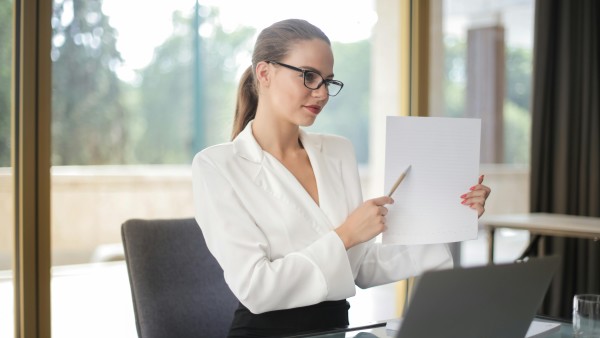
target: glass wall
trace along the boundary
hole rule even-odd
[[[432,55],[434,62],[442,67],[434,68],[434,75],[442,85],[441,90],[442,95],[433,97],[434,104],[433,115],[482,118],[483,127],[492,138],[488,140],[484,134],[482,142],[483,150],[487,150],[482,156],[482,163],[495,163],[528,164],[530,143],[530,115],[534,6],[534,0],[508,0],[491,2],[482,0],[443,0],[441,4],[441,13],[437,14],[443,23],[435,27],[433,43],[436,48],[441,47],[443,53]],[[487,142],[494,143],[486,146]]]
[[[535,0],[507,0],[497,1],[475,0],[432,0],[431,23],[430,105],[432,116],[467,117],[480,118],[482,122],[481,157],[481,173],[486,175],[486,183],[491,186],[493,191],[486,206],[486,214],[517,213],[529,211],[529,170],[530,152],[532,72],[534,12]],[[502,230],[497,234],[496,261],[509,261],[518,257],[528,240],[527,232]],[[487,257],[480,254],[485,251],[485,234],[481,233],[479,240],[463,243],[461,259],[464,265],[487,263]]]
[[[120,225],[129,218],[178,218],[193,217],[190,166],[193,155],[203,147],[229,140],[239,76],[250,64],[250,54],[257,31],[278,20],[291,17],[305,18],[319,26],[331,37],[336,58],[335,73],[345,84],[343,93],[332,99],[312,130],[343,134],[352,140],[363,163],[368,160],[368,113],[370,48],[369,41],[371,28],[375,22],[374,5],[371,1],[339,1],[291,6],[274,1],[203,1],[199,7],[191,0],[153,2],[104,0],[55,0],[52,22],[53,35],[51,58],[53,62],[52,143],[52,332],[55,337],[79,337],[82,332],[95,337],[137,337],[127,273],[120,236]],[[343,7],[348,15],[331,21],[331,14]],[[264,17],[244,13],[267,12]],[[267,11],[256,11],[257,7],[269,8]]]
[[[0,0],[0,337],[14,337],[14,273],[13,269],[15,217],[14,212],[14,188],[11,157],[13,147],[11,133],[11,123],[12,119],[11,108],[11,78],[13,43],[13,25],[12,0]]]

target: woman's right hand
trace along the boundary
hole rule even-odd
[[[366,201],[353,211],[347,218],[335,231],[344,243],[346,250],[356,245],[367,241],[375,237],[381,233],[386,229],[386,221],[385,217],[389,211],[384,205],[395,203],[393,199],[387,196],[383,196]]]

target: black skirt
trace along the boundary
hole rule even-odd
[[[267,312],[259,314],[254,314],[248,310],[245,306],[240,303],[238,308],[235,312],[231,327],[229,333],[229,338],[238,337],[279,337],[304,333],[313,331],[329,329],[344,328],[348,327],[348,310],[350,306],[346,300],[341,300],[337,301],[327,301],[317,304],[309,306],[290,309]]]

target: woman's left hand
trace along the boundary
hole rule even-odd
[[[478,213],[478,217],[481,217],[485,210],[485,203],[487,199],[491,192],[490,188],[482,184],[485,175],[480,175],[478,184],[469,188],[470,192],[464,194],[459,197],[463,198],[461,203],[468,206],[473,209],[476,209]]]

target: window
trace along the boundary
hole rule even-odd
[[[192,0],[157,2],[149,6],[145,1],[89,0],[55,0],[53,5],[51,54],[53,78],[52,109],[52,335],[59,337],[76,337],[94,327],[96,336],[136,336],[128,277],[121,246],[120,225],[129,218],[176,218],[193,216],[190,172],[189,167],[194,154],[206,146],[229,140],[239,76],[250,64],[250,55],[257,31],[278,20],[291,17],[305,18],[321,27],[331,38],[336,59],[335,73],[346,84],[341,94],[332,99],[312,130],[341,134],[351,139],[357,150],[359,160],[365,164],[368,159],[368,124],[369,102],[370,30],[376,19],[372,2],[364,1],[320,3],[318,12],[310,5],[292,6],[274,1],[204,2],[199,6]],[[269,7],[268,16],[244,15],[256,6]],[[342,8],[346,11],[343,19],[330,20],[330,14]]]
[[[532,75],[534,0],[510,0],[493,2],[481,0],[431,0],[430,24],[431,33],[430,74],[430,115],[435,116],[464,117],[482,118],[481,172],[486,175],[485,183],[492,187],[493,192],[486,204],[486,214],[529,212],[529,177]],[[496,234],[497,245],[495,254],[498,261],[509,261],[518,257],[528,242],[528,232],[503,230]],[[482,232],[477,241],[462,242],[461,262],[464,265],[484,264],[488,261],[485,255],[486,234]]]
[[[482,118],[482,163],[502,163],[527,165],[529,161],[530,135],[530,114],[533,37],[533,22],[534,0],[521,0],[493,2],[476,0],[438,0],[436,5],[441,7],[440,13],[433,13],[432,24],[441,19],[442,24],[433,25],[433,49],[443,51],[438,54],[432,53],[432,70],[434,82],[441,84],[441,88],[434,88],[432,98],[432,115]]]
[[[14,277],[13,265],[14,251],[14,231],[15,227],[14,202],[14,188],[11,157],[13,147],[11,133],[12,116],[11,109],[11,80],[13,41],[13,4],[11,0],[0,0],[0,300],[0,317],[2,321],[0,328],[0,337],[9,337],[14,336]]]

